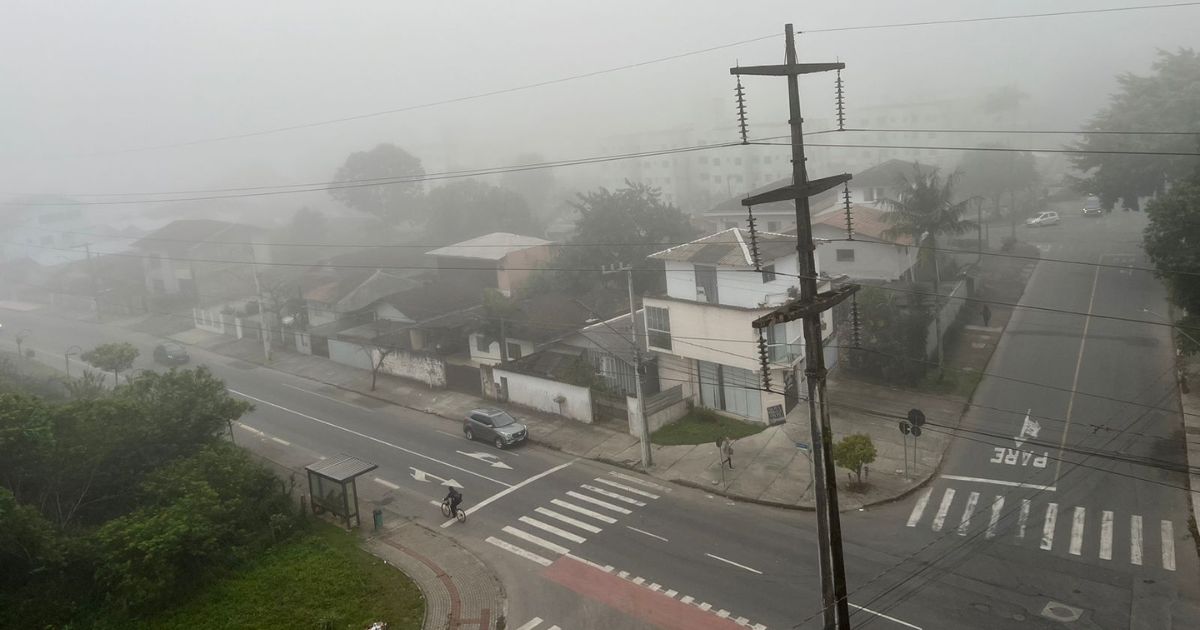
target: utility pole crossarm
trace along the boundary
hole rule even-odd
[[[847,285],[816,294],[813,299],[807,301],[798,299],[784,305],[752,322],[753,328],[758,329],[768,328],[773,325],[815,316],[832,308],[849,297],[859,289],[859,285]]]
[[[799,75],[845,69],[845,63],[838,62],[836,63],[801,63],[778,65],[745,66],[730,68],[730,75],[787,76]]]
[[[853,175],[847,174],[841,174],[810,181],[802,184],[792,184],[743,199],[740,203],[744,206],[758,205],[780,201],[813,197],[851,180]]]

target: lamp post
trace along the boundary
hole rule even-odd
[[[67,378],[70,379],[70,357],[82,353],[82,348],[77,345],[73,345],[66,350],[64,354],[64,365]]]
[[[24,357],[24,353],[22,347],[23,343],[28,336],[32,334],[32,331],[28,329],[23,329],[16,335],[15,340],[17,346],[19,358]]]

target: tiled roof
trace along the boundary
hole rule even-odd
[[[427,255],[490,260],[499,260],[511,253],[540,246],[552,244],[552,242],[540,238],[501,232],[495,232],[427,252]]]
[[[162,249],[184,251],[225,232],[236,230],[243,239],[246,233],[261,232],[262,229],[250,225],[210,219],[181,219],[173,221],[150,233],[134,243],[133,247],[140,249]],[[237,240],[235,237],[228,240]]]
[[[742,228],[730,228],[688,243],[676,246],[650,255],[653,259],[714,265],[740,267],[752,267],[753,263],[750,245],[749,231]],[[765,264],[795,252],[796,245],[795,236],[765,232],[757,232],[757,241],[760,261]]]
[[[894,238],[888,238],[883,235],[891,226],[886,217],[889,212],[868,206],[858,205],[853,205],[851,209],[854,233],[875,240],[903,245],[912,245],[913,241],[910,235],[900,235]],[[814,225],[820,224],[834,227],[840,230],[845,230],[845,216],[842,208],[822,214],[814,218]]]

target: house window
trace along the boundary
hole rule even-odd
[[[476,351],[482,353],[486,353],[490,352],[490,348],[491,344],[485,335],[477,334],[476,337]]]
[[[698,301],[713,303],[718,303],[717,271],[715,266],[701,265],[695,265],[695,281]]]
[[[855,250],[851,249],[836,249],[836,260],[839,262],[854,262],[855,258]]]
[[[762,384],[759,374],[750,370],[701,361],[697,361],[702,406],[718,409],[749,418],[761,419],[761,396],[760,391]]]
[[[768,265],[763,267],[761,272],[762,278],[763,283],[768,283],[774,281],[776,278],[775,265]]]
[[[648,345],[659,348],[668,350],[672,349],[669,309],[661,307],[645,306],[645,311]]]
[[[517,343],[511,342],[507,342],[507,352],[509,361],[520,359],[522,356],[521,346]]]

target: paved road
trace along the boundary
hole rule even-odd
[[[844,517],[851,598],[858,628],[1056,628],[1062,625],[1041,615],[1052,601],[1082,609],[1078,627],[1169,628],[1168,617],[1196,599],[1197,562],[1186,533],[1181,475],[1103,458],[1082,459],[1087,448],[1177,462],[1181,449],[1169,411],[1174,407],[1166,332],[1156,327],[1027,311],[1016,314],[988,372],[1049,385],[1045,387],[986,377],[963,426],[971,431],[955,443],[945,462],[944,477],[905,502]],[[239,443],[289,461],[305,462],[346,452],[380,464],[360,489],[365,501],[379,501],[398,513],[437,528],[443,523],[435,505],[448,479],[465,486],[470,522],[443,528],[498,569],[510,596],[509,627],[531,630],[582,628],[819,628],[819,595],[812,514],[741,504],[533,446],[499,452],[487,444],[466,442],[453,422],[196,349],[192,355],[257,407],[234,431]],[[1144,273],[1041,263],[1023,302],[1060,308],[1141,318],[1144,305],[1162,311],[1161,289]],[[123,330],[64,320],[38,313],[3,314],[5,332],[30,328],[28,342],[42,358],[59,357],[68,346],[129,339],[139,345],[145,370],[155,340]],[[1049,256],[1118,262],[1137,247],[1133,217],[1117,217],[1037,232]],[[1039,429],[1019,446],[1014,442],[1028,410]],[[1141,564],[1133,563],[1130,529],[1141,524]],[[1164,523],[1170,523],[1173,567],[1165,566]],[[1054,523],[1046,543],[1046,514],[1053,503]],[[994,462],[996,446],[1015,450]],[[1069,395],[1073,388],[1105,397]]]

